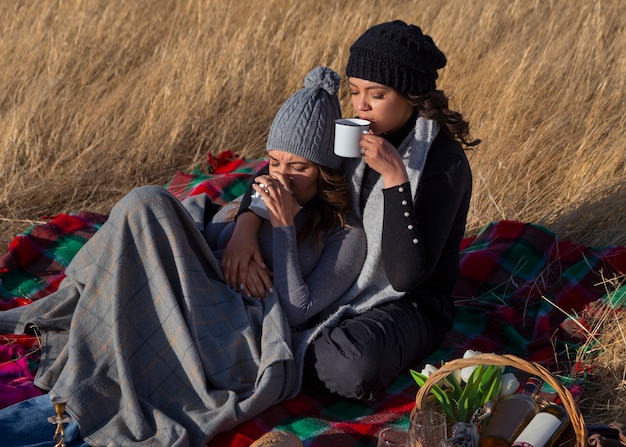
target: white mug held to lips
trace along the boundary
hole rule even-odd
[[[260,217],[264,219],[269,219],[269,214],[265,203],[263,198],[259,192],[254,191],[251,197],[251,202],[248,209],[256,214]],[[261,183],[257,184],[263,189],[264,189],[266,193],[269,193],[268,189],[268,185]]]
[[[251,201],[248,209],[256,214],[260,217],[264,219],[269,219],[269,213],[266,205],[262,195],[258,192],[254,191],[251,196]],[[269,186],[262,183],[258,183],[259,186],[265,190],[265,192],[269,194],[268,187]],[[294,195],[293,190],[291,190],[291,194]],[[302,209],[302,205],[300,208]]]
[[[251,202],[248,209],[256,214],[260,217],[264,219],[269,219],[269,214],[266,206],[262,196],[255,190],[251,197]]]
[[[339,156],[350,158],[357,158],[361,157],[360,139],[363,134],[369,132],[370,121],[356,118],[346,118],[335,120],[335,132],[334,153]]]

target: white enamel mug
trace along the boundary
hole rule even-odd
[[[369,132],[370,121],[357,118],[345,118],[341,119],[335,120],[335,132],[334,153],[339,156],[350,158],[357,158],[362,157],[360,143],[360,139],[363,134]]]

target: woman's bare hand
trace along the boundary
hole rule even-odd
[[[382,137],[369,133],[362,136],[360,142],[364,160],[371,168],[379,173],[383,177],[384,187],[387,188],[400,185],[408,181],[408,176],[401,157],[394,146]]]
[[[246,279],[244,283],[243,294],[261,299],[264,298],[267,292],[272,290],[273,280],[272,273],[264,264],[261,268],[258,261],[253,257],[250,261],[247,270]]]
[[[282,174],[273,172],[272,176],[267,175],[257,177],[255,180],[260,184],[254,184],[253,187],[262,196],[268,211],[270,223],[274,226],[279,226],[294,225],[294,221],[295,217],[301,209],[300,205],[294,197],[290,185],[289,178]]]
[[[264,275],[259,272],[267,268],[262,257],[258,240],[258,234],[261,223],[261,219],[252,212],[241,213],[237,220],[233,233],[224,251],[222,258],[222,267],[224,274],[224,281],[232,288],[243,291],[248,290],[252,296],[266,296],[259,284],[266,284],[268,280],[271,286],[271,273]],[[248,285],[248,273],[251,267],[254,269],[254,280]]]

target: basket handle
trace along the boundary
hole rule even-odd
[[[525,360],[510,354],[505,354],[501,355],[486,353],[482,353],[470,358],[459,358],[443,364],[439,369],[431,374],[426,382],[418,391],[416,395],[416,406],[421,409],[431,388],[442,379],[455,370],[470,366],[488,365],[511,366],[535,375],[541,377],[545,382],[549,383],[559,396],[564,407],[567,411],[577,438],[576,447],[586,447],[587,443],[587,432],[583,417],[571,394],[563,384],[548,370],[539,364]]]

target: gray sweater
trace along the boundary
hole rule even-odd
[[[283,311],[292,327],[307,328],[307,322],[324,310],[332,306],[352,285],[359,274],[365,258],[366,250],[365,234],[361,226],[352,223],[345,228],[337,229],[322,236],[320,245],[316,245],[310,237],[298,244],[296,239],[297,233],[309,217],[309,210],[305,206],[296,217],[295,226],[285,226],[273,228],[268,220],[263,219],[258,238],[264,260],[273,274],[273,283]],[[218,213],[212,221],[204,227],[203,232],[216,257],[220,258],[234,230],[234,221],[222,221],[223,213]],[[183,203],[190,212],[199,225],[206,196],[197,196],[186,199]]]

